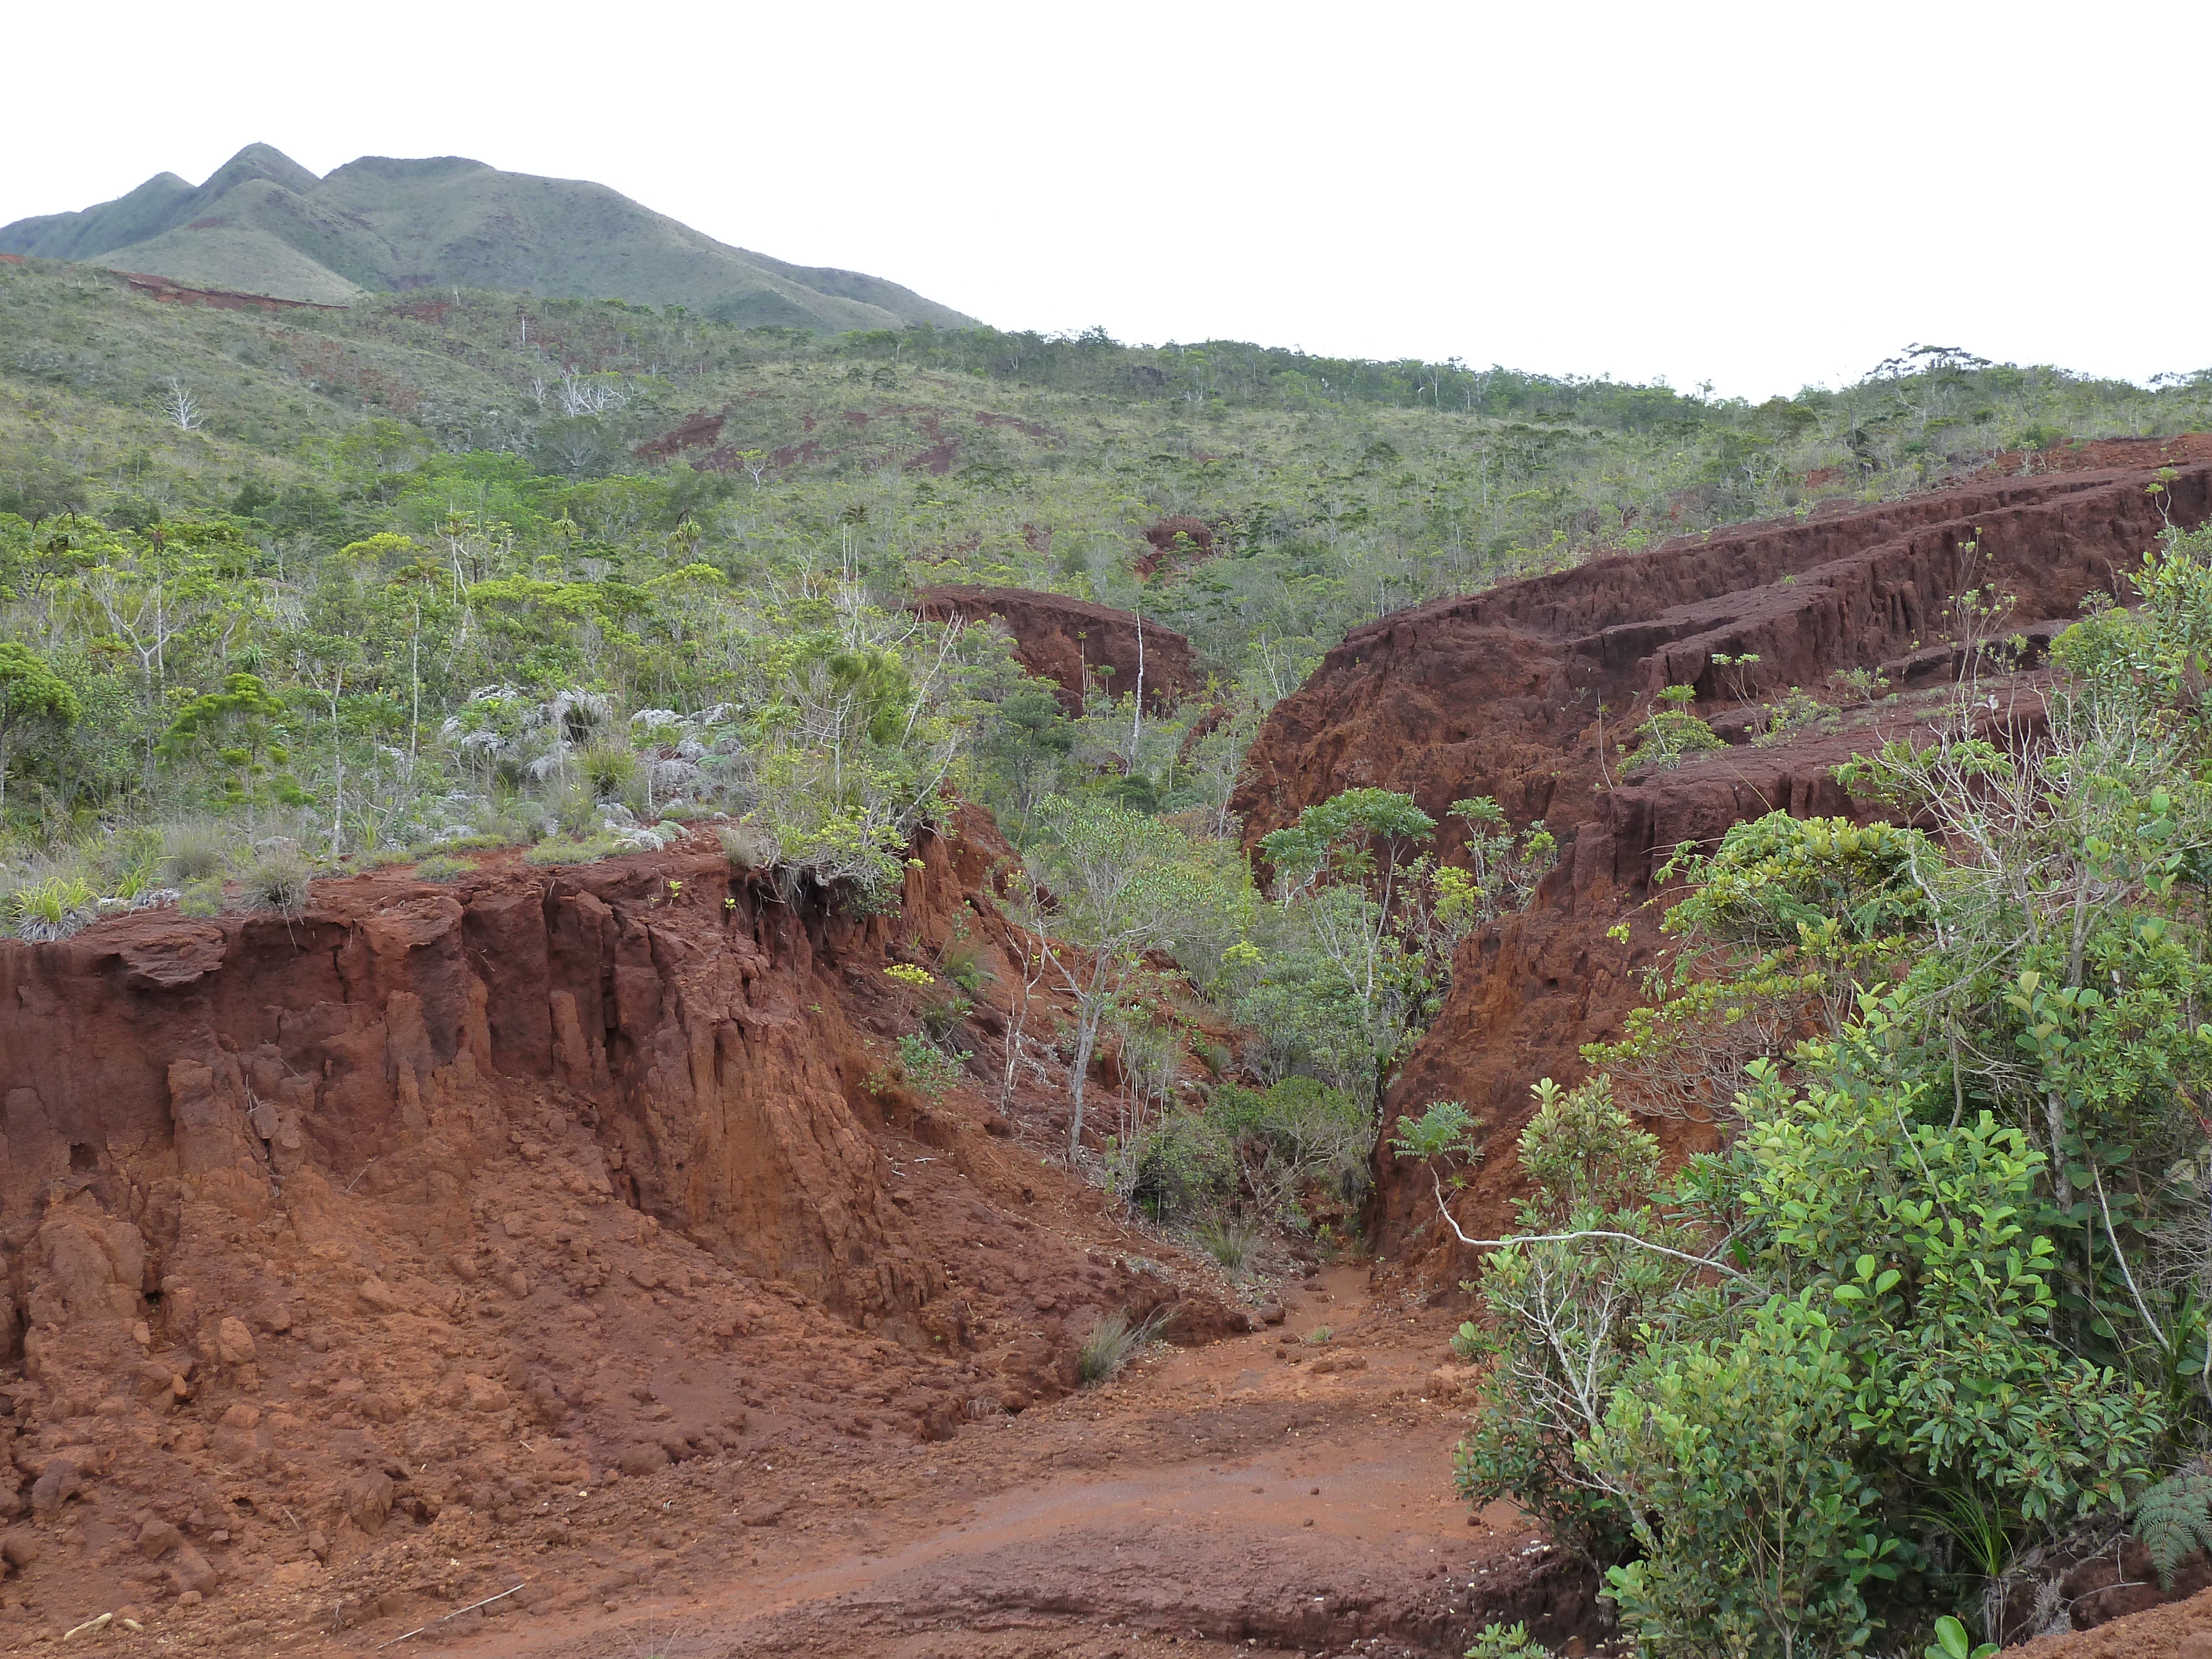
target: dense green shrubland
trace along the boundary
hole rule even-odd
[[[1836,1654],[1923,1639],[1938,1612],[1993,1628],[2017,1559],[2034,1545],[2096,1538],[2140,1503],[2166,1572],[2205,1521],[2198,1465],[2212,1431],[2207,1092],[2212,1086],[2206,895],[2212,868],[2212,726],[2200,695],[2212,624],[2212,535],[2171,533],[2136,578],[2139,609],[2095,608],[2060,641],[2042,730],[1992,742],[1984,690],[1970,682],[1918,747],[1896,743],[1844,771],[1924,830],[1772,817],[1731,829],[1715,852],[1677,860],[1691,890],[1664,921],[1681,948],[1651,983],[1656,1007],[1591,1059],[1609,1069],[1572,1092],[1553,1091],[1521,1144],[1537,1194],[1474,1286],[1489,1313],[1465,1340],[1489,1360],[1489,1405],[1460,1451],[1461,1483],[1472,1498],[1517,1492],[1609,1574],[1623,1620],[1652,1653]],[[1667,1181],[1622,1106],[1720,1117],[1725,1144]],[[1465,1110],[1444,1102],[1399,1127],[1399,1149],[1446,1174],[1476,1143]]]

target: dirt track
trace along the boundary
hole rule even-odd
[[[604,1554],[604,1571],[591,1585],[532,1583],[520,1611],[471,1614],[406,1644],[420,1653],[477,1659],[628,1659],[633,1655],[1103,1656],[1178,1650],[1423,1656],[1460,1652],[1486,1621],[1523,1618],[1569,1651],[1588,1614],[1589,1586],[1507,1507],[1473,1524],[1449,1488],[1450,1454],[1461,1414],[1443,1316],[1368,1296],[1364,1272],[1340,1268],[1308,1285],[1282,1328],[1186,1351],[1158,1350],[1108,1387],[963,1429],[952,1441],[857,1458],[836,1450],[732,1458],[575,1502],[583,1527],[594,1504],[648,1506],[661,1547]],[[343,1633],[343,1648],[373,1648],[411,1627],[407,1620],[376,1618]],[[1326,1322],[1335,1333],[1326,1345],[1286,1340]]]

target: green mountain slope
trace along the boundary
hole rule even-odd
[[[120,198],[80,211],[25,219],[0,228],[0,251],[148,272],[186,283],[328,304],[349,304],[363,292],[459,286],[684,307],[726,322],[833,331],[913,326],[969,327],[975,319],[881,278],[840,270],[798,266],[720,243],[599,185],[502,172],[467,158],[361,158],[319,179],[267,144],[251,144],[197,188],[164,173]]]

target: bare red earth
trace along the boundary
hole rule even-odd
[[[1170,568],[1181,569],[1212,556],[1216,550],[1216,527],[1205,520],[1185,514],[1161,520],[1141,532],[1150,550],[1138,556],[1133,567],[1138,573],[1149,578]]]
[[[694,414],[678,426],[635,447],[635,453],[641,459],[665,460],[690,447],[712,448],[719,443],[729,412],[726,409],[719,413],[703,410]]]
[[[235,310],[252,309],[269,311],[303,308],[336,310],[345,307],[223,290],[192,288],[157,275],[115,270],[109,273],[120,278],[127,287],[157,301]]]
[[[1182,635],[1128,612],[1060,595],[1025,589],[947,585],[917,590],[912,606],[919,615],[941,622],[957,615],[972,619],[996,617],[1014,638],[1016,657],[1030,674],[1052,680],[1061,688],[1061,702],[1071,714],[1079,712],[1085,690],[1098,690],[1116,696],[1136,690],[1140,673],[1147,707],[1164,711],[1205,690],[1206,678],[1197,667],[1188,641]]]

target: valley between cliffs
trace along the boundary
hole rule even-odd
[[[998,1099],[1023,945],[998,897],[1009,850],[986,814],[967,807],[915,845],[897,913],[864,919],[730,863],[710,833],[591,866],[533,868],[507,854],[445,884],[394,870],[317,883],[303,915],[112,916],[58,944],[0,946],[0,1649],[37,1650],[106,1613],[93,1638],[198,1651],[518,1654],[1130,1655],[1166,1650],[1443,1656],[1497,1620],[1584,1655],[1605,1632],[1594,1581],[1505,1505],[1470,1517],[1449,1486],[1470,1378],[1448,1352],[1468,1263],[1402,1172],[1378,1157],[1367,1263],[1309,1267],[1243,1287],[1125,1220],[1053,1163],[1065,1092],[1035,1068]],[[2041,654],[2089,591],[2111,592],[2163,525],[2212,518],[2212,463],[2127,456],[2119,465],[1973,483],[1859,511],[1746,528],[1413,609],[1355,630],[1262,727],[1237,800],[1252,839],[1352,784],[1407,790],[1429,811],[1478,793],[1560,835],[1564,857],[1530,907],[1465,942],[1449,1000],[1393,1090],[1390,1112],[1458,1097],[1486,1120],[1492,1150],[1455,1210],[1470,1229],[1504,1217],[1522,1188],[1510,1151],[1537,1077],[1578,1078],[1582,1043],[1616,1034],[1656,949],[1666,853],[1771,810],[1870,817],[1832,778],[1850,752],[1914,728],[1960,673],[1943,606],[1967,580],[2004,591],[2018,655],[1986,682],[2008,718],[2033,719]],[[1743,739],[1747,706],[1861,668],[1897,690],[1784,744],[1731,745],[1664,775],[1624,766],[1619,737],[1659,686],[1694,681],[1719,732]],[[891,965],[938,966],[958,943],[988,970],[960,1037],[969,1073],[940,1102],[898,1080],[895,1055],[915,1012]],[[1000,617],[1036,661],[1133,670],[1133,632],[1061,605],[1026,635],[1021,595],[949,591],[924,602]],[[1107,1312],[1163,1316],[1170,1343],[1102,1389],[1076,1389],[1075,1344]],[[1194,679],[1180,639],[1147,628],[1147,685]],[[2113,1581],[2074,1616],[2096,1625],[2161,1600]],[[1670,1152],[1708,1144],[1710,1125],[1667,1121]],[[1755,673],[1725,680],[1713,656],[1757,656]]]

